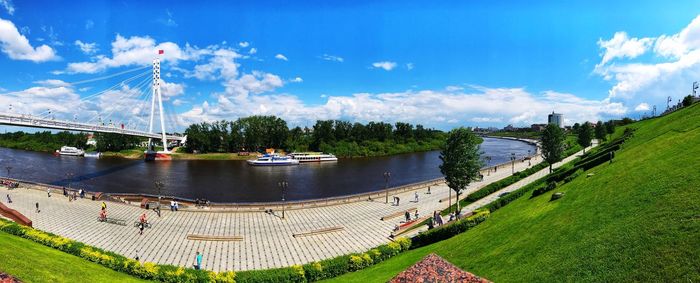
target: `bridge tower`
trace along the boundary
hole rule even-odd
[[[149,133],[153,133],[154,119],[155,114],[156,100],[158,101],[158,106],[161,129],[162,141],[164,150],[161,152],[155,152],[153,149],[152,138],[149,138],[148,145],[148,149],[146,152],[146,159],[170,159],[165,156],[170,154],[167,143],[164,119],[164,112],[161,93],[160,58],[156,57],[153,61],[153,75],[152,90],[153,92],[151,104],[150,118],[149,129]],[[162,54],[161,50],[158,54]]]

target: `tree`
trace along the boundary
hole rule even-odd
[[[605,123],[605,125],[607,134],[613,134],[615,130],[615,125],[613,121],[611,120]]]
[[[601,120],[596,123],[595,133],[596,139],[601,140],[599,141],[605,140],[605,139],[607,132],[606,127]]]
[[[578,144],[582,146],[583,148],[584,154],[585,152],[585,148],[591,145],[593,134],[590,123],[589,122],[585,122],[580,128],[578,132],[578,136],[577,140]]]
[[[449,132],[442,151],[439,156],[443,164],[439,166],[441,172],[445,177],[446,182],[449,188],[455,191],[457,195],[457,211],[459,211],[459,193],[469,185],[472,180],[477,180],[480,176],[480,169],[483,165],[480,157],[479,146],[481,139],[474,134],[468,129],[461,127]]]
[[[575,123],[572,127],[572,129],[576,134],[580,128],[580,124],[579,123]]]
[[[541,140],[541,146],[542,154],[544,158],[549,164],[550,174],[552,171],[552,164],[562,160],[563,156],[564,148],[564,134],[562,130],[556,125],[552,124],[548,124],[542,133]]]
[[[692,95],[689,95],[685,97],[684,98],[682,102],[684,107],[686,107],[692,105],[693,101],[693,99]]]

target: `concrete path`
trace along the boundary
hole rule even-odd
[[[263,212],[219,212],[211,210],[171,212],[166,206],[160,218],[153,212],[122,203],[107,203],[108,217],[126,220],[127,227],[97,221],[101,202],[82,199],[71,202],[57,190],[48,198],[46,191],[22,188],[10,190],[2,188],[0,201],[6,202],[5,194],[9,194],[14,202],[8,206],[24,214],[32,220],[35,228],[70,238],[133,258],[137,255],[144,261],[185,266],[194,264],[195,252],[200,250],[204,254],[203,267],[213,271],[263,269],[301,264],[355,252],[363,252],[373,247],[390,241],[388,237],[396,224],[402,222],[403,216],[381,221],[380,217],[417,206],[420,216],[430,215],[432,211],[447,208],[448,202],[438,201],[447,198],[449,190],[445,184],[431,187],[431,194],[427,194],[427,188],[418,189],[419,201],[414,203],[414,192],[399,193],[401,201],[399,207],[384,203],[384,198],[341,205],[286,211],[286,219],[281,219],[279,210],[274,216]],[[482,182],[473,183],[462,196],[510,175],[512,171],[508,168],[489,173]],[[242,236],[242,241],[212,241],[190,240],[186,237],[193,234],[208,236]],[[153,225],[141,235],[133,224],[144,211]],[[323,234],[300,237],[292,237],[296,233],[341,226],[343,230]],[[530,177],[501,191],[512,190],[547,173],[538,172],[534,177]],[[521,171],[529,167],[527,162],[516,162],[515,171]],[[484,204],[486,200],[469,205],[467,209],[472,210]],[[542,161],[540,157],[533,160],[532,166]],[[41,211],[37,213],[34,206],[38,201]],[[493,194],[486,199],[493,200]]]

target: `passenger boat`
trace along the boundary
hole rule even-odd
[[[319,162],[334,161],[338,161],[338,158],[332,154],[326,154],[318,152],[302,152],[298,153],[293,153],[289,154],[290,157],[301,162]]]
[[[62,146],[60,150],[56,150],[56,151],[59,155],[76,156],[83,156],[85,152],[82,150],[75,147],[63,146]]]
[[[247,160],[247,164],[254,166],[278,166],[295,165],[299,165],[299,160],[292,159],[291,157],[285,156],[280,156],[276,154],[270,155],[271,154],[266,154],[261,157],[257,159],[253,160]]]
[[[100,158],[102,154],[103,153],[97,152],[86,152],[84,155],[84,157],[96,158]]]

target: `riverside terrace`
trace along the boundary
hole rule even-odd
[[[143,261],[186,266],[194,264],[195,252],[200,251],[204,254],[203,268],[216,271],[262,269],[300,264],[355,252],[361,252],[390,241],[389,236],[396,225],[400,223],[402,217],[380,220],[383,216],[416,207],[422,216],[447,207],[447,202],[442,200],[448,197],[449,188],[445,184],[431,186],[431,195],[425,187],[390,195],[400,197],[401,201],[399,207],[384,203],[383,198],[319,207],[288,210],[283,221],[277,211],[275,216],[262,212],[233,212],[217,208],[174,212],[163,210],[161,217],[136,205],[114,202],[107,202],[108,217],[125,220],[127,227],[97,221],[101,202],[84,199],[70,202],[56,189],[49,199],[44,188],[24,186],[13,190],[2,189],[14,199],[9,206],[30,218],[35,228],[70,238],[133,258],[137,256]],[[510,175],[511,170],[499,170],[468,187],[463,196],[493,182]],[[512,191],[547,173],[547,168],[534,175],[490,195],[478,203],[482,205],[506,191]],[[137,229],[132,225],[144,211],[153,227],[140,236]],[[528,167],[528,162],[520,162],[515,165],[517,172]],[[478,207],[476,203],[465,208],[465,214]],[[553,166],[558,166],[573,159],[572,156]],[[419,202],[413,202],[415,192],[419,192]],[[41,212],[35,212],[35,202],[40,204]],[[534,159],[532,165],[542,162],[540,157]],[[309,233],[326,229],[327,233]],[[408,232],[415,235],[422,228]]]

